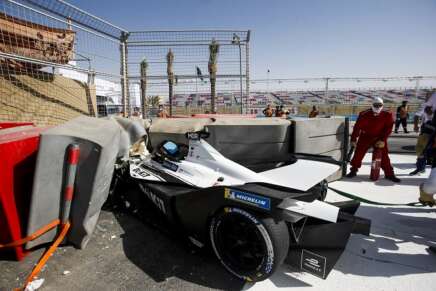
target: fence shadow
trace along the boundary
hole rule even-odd
[[[203,286],[207,288],[230,290],[241,290],[245,282],[236,278],[225,270],[209,248],[199,249],[189,244],[186,239],[178,235],[179,231],[164,222],[163,217],[151,206],[145,205],[141,210],[133,215],[126,212],[122,207],[117,207],[115,218],[124,231],[122,237],[123,251],[128,259],[156,282],[159,288],[164,290],[173,289],[192,289],[192,284]],[[111,208],[113,212],[114,205],[110,205],[105,208]]]
[[[390,277],[415,274],[423,274],[436,272],[436,255],[432,254],[426,249],[428,246],[435,245],[436,236],[436,232],[429,232],[436,222],[436,218],[428,217],[422,217],[422,214],[428,213],[433,210],[426,208],[398,207],[381,208],[362,205],[358,211],[374,218],[370,236],[366,237],[358,235],[353,236],[344,256],[334,268],[345,274],[353,274],[368,277]],[[376,221],[376,217],[381,218],[384,222]],[[418,216],[411,216],[412,212]],[[426,250],[423,254],[422,249]]]

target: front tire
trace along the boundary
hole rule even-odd
[[[260,219],[245,210],[234,207],[226,207],[212,219],[209,229],[211,244],[215,254],[227,270],[234,275],[244,280],[252,282],[261,281],[266,279],[274,273],[278,266],[282,264],[288,252],[289,244],[289,233],[285,221],[275,221],[272,217],[260,218]]]

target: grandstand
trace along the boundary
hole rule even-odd
[[[417,91],[413,89],[407,89],[403,90],[397,89],[377,89],[373,90],[368,89],[354,90],[329,90],[327,96],[325,91],[314,91],[310,90],[300,91],[277,91],[271,92],[259,91],[251,92],[248,101],[249,106],[257,107],[269,104],[290,106],[288,105],[315,104],[323,104],[327,105],[344,104],[354,105],[370,103],[374,96],[378,96],[384,99],[386,103],[398,104],[405,100],[412,104],[422,103],[429,89],[421,89]],[[204,106],[210,104],[210,94],[206,93],[200,94],[178,94],[174,97],[173,106]],[[217,106],[230,106],[239,104],[239,92],[228,92],[226,93],[218,93],[217,98]]]

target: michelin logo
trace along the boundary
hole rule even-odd
[[[270,210],[271,206],[270,207],[271,204],[270,199],[265,197],[253,194],[226,188],[224,193],[224,197],[227,199],[238,201],[258,207],[263,209]]]

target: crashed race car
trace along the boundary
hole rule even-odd
[[[209,132],[200,131],[186,133],[189,144],[178,144],[167,139],[154,149],[149,148],[151,154],[131,158],[117,169],[116,175],[124,184],[134,186],[133,194],[122,194],[125,202],[138,208],[146,201],[170,224],[183,233],[190,242],[198,247],[210,246],[222,265],[233,275],[247,281],[254,282],[264,280],[271,276],[281,264],[286,263],[325,279],[345,248],[351,233],[369,235],[370,220],[353,216],[360,204],[354,201],[335,203],[323,202],[327,192],[327,184],[325,178],[337,170],[337,166],[322,162],[298,158],[283,162],[270,169],[260,172],[253,171],[228,159],[206,142]]]

